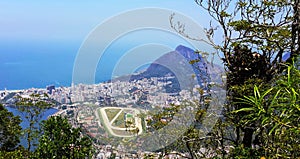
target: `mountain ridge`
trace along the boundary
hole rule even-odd
[[[201,85],[205,79],[207,82],[211,82],[210,77],[213,73],[218,75],[224,71],[220,66],[216,65],[213,66],[206,61],[202,56],[190,48],[182,45],[178,45],[175,50],[167,53],[163,55],[150,64],[150,66],[144,71],[138,74],[129,75],[117,78],[112,81],[118,80],[122,81],[127,80],[132,81],[136,80],[141,80],[145,78],[148,79],[152,77],[176,77],[168,80],[173,83],[171,84],[173,85],[166,88],[166,92],[174,93],[178,92],[183,89],[186,89],[191,86],[190,82],[194,81],[194,85],[198,84]],[[192,64],[189,62],[193,60],[199,60],[192,65]],[[214,71],[216,68],[217,72]],[[195,76],[196,78],[191,77]],[[210,73],[207,72],[210,71]]]

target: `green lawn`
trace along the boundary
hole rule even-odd
[[[122,110],[120,109],[105,109],[105,112],[107,116],[109,121],[111,121],[119,112],[120,111]]]
[[[114,122],[113,122],[112,126],[116,127],[125,128],[124,114],[123,110]]]
[[[135,116],[133,111],[126,109],[123,110],[119,108],[109,108],[104,110],[104,114],[105,112],[109,121],[111,121],[115,118],[116,118],[112,124],[113,127],[124,128],[125,128],[125,124],[124,117],[126,113],[126,117],[127,121],[132,121],[132,124],[135,125]],[[130,136],[134,135],[134,132],[130,131],[118,130],[109,128],[107,127],[111,127],[109,125],[105,125],[103,121],[104,120],[102,115],[100,111],[100,109],[99,108],[97,112],[99,115],[100,121],[104,127],[104,128],[111,138],[113,135],[109,133],[108,128],[116,134],[121,135]],[[119,114],[117,117],[115,116],[118,114]]]
[[[100,120],[101,124],[103,125],[105,130],[108,134],[109,136],[113,137],[113,135],[109,132],[106,124],[104,123],[102,114],[101,113],[100,109],[98,109],[98,113]]]

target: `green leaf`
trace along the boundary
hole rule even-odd
[[[250,108],[242,108],[238,110],[233,111],[233,113],[246,112],[250,111],[254,111],[256,109],[252,107],[248,107]]]
[[[220,16],[225,17],[230,17],[230,13],[229,15],[226,11],[222,10],[220,13]]]

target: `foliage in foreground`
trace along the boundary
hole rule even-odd
[[[12,114],[14,113],[9,112],[4,106],[0,104],[0,150],[3,151],[12,151],[17,148],[17,146],[20,141],[19,136],[20,138],[21,132],[21,126],[19,125],[21,122],[21,121],[20,117],[17,117]]]
[[[55,116],[57,117],[52,117],[45,121],[42,125],[43,134],[39,141],[39,145],[35,153],[36,157],[39,158],[80,158],[91,157],[93,153],[93,148],[92,141],[87,137],[82,137],[80,128],[74,128],[69,124],[67,119],[59,116]]]
[[[31,155],[30,154],[27,150],[20,146],[21,147],[19,147],[16,149],[12,151],[7,151],[1,150],[0,153],[0,159],[20,159],[29,158],[27,157]]]
[[[257,86],[254,87],[254,96],[246,96],[240,99],[241,103],[247,105],[247,107],[234,111],[235,113],[242,112],[248,112],[240,122],[241,124],[246,125],[253,123],[256,127],[255,134],[258,134],[259,138],[256,147],[258,147],[264,155],[273,158],[295,158],[300,157],[300,83],[300,72],[294,65],[290,65],[275,81],[271,88],[270,88],[265,91],[261,92]]]
[[[39,124],[45,112],[46,112],[48,108],[51,108],[54,104],[50,99],[48,95],[46,94],[32,94],[28,97],[17,96],[16,99],[18,102],[17,101],[16,106],[17,106],[19,111],[24,115],[25,119],[29,124],[29,126],[23,130],[25,138],[26,138],[27,142],[27,151],[29,151],[33,150],[33,146],[37,146],[37,138],[39,138],[40,131]]]
[[[82,135],[80,128],[73,128],[69,123],[67,119],[59,116],[55,117],[51,117],[47,120],[43,121],[41,128],[42,134],[39,139],[39,143],[37,149],[34,151],[29,151],[22,146],[16,147],[19,143],[18,132],[21,132],[19,124],[21,120],[17,117],[11,116],[8,111],[8,117],[3,118],[1,118],[1,125],[6,124],[7,127],[11,127],[15,129],[15,134],[9,133],[3,134],[1,138],[3,142],[0,151],[0,159],[18,159],[29,158],[38,159],[42,158],[47,159],[58,158],[62,159],[66,158],[70,159],[91,158],[94,152],[92,141],[87,137]],[[8,126],[4,121],[4,119],[9,118],[16,119],[15,125]],[[1,110],[2,115],[5,111]]]

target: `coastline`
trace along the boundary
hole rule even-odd
[[[58,111],[51,115],[48,116],[47,119],[51,117],[54,117],[54,116],[59,116],[66,111],[65,110],[59,110],[59,109],[56,109]],[[54,108],[55,109],[55,108]]]
[[[38,90],[45,90],[46,88],[47,87],[43,88],[32,88],[18,89],[10,89],[12,90],[8,89],[0,90],[0,93],[5,93],[3,92],[12,93],[16,93],[21,92],[27,90],[33,90],[31,89]]]
[[[12,93],[16,93],[21,92],[25,90],[27,89],[24,89],[12,90],[8,90],[6,89],[4,90],[0,90],[0,93],[5,93],[3,92]]]

